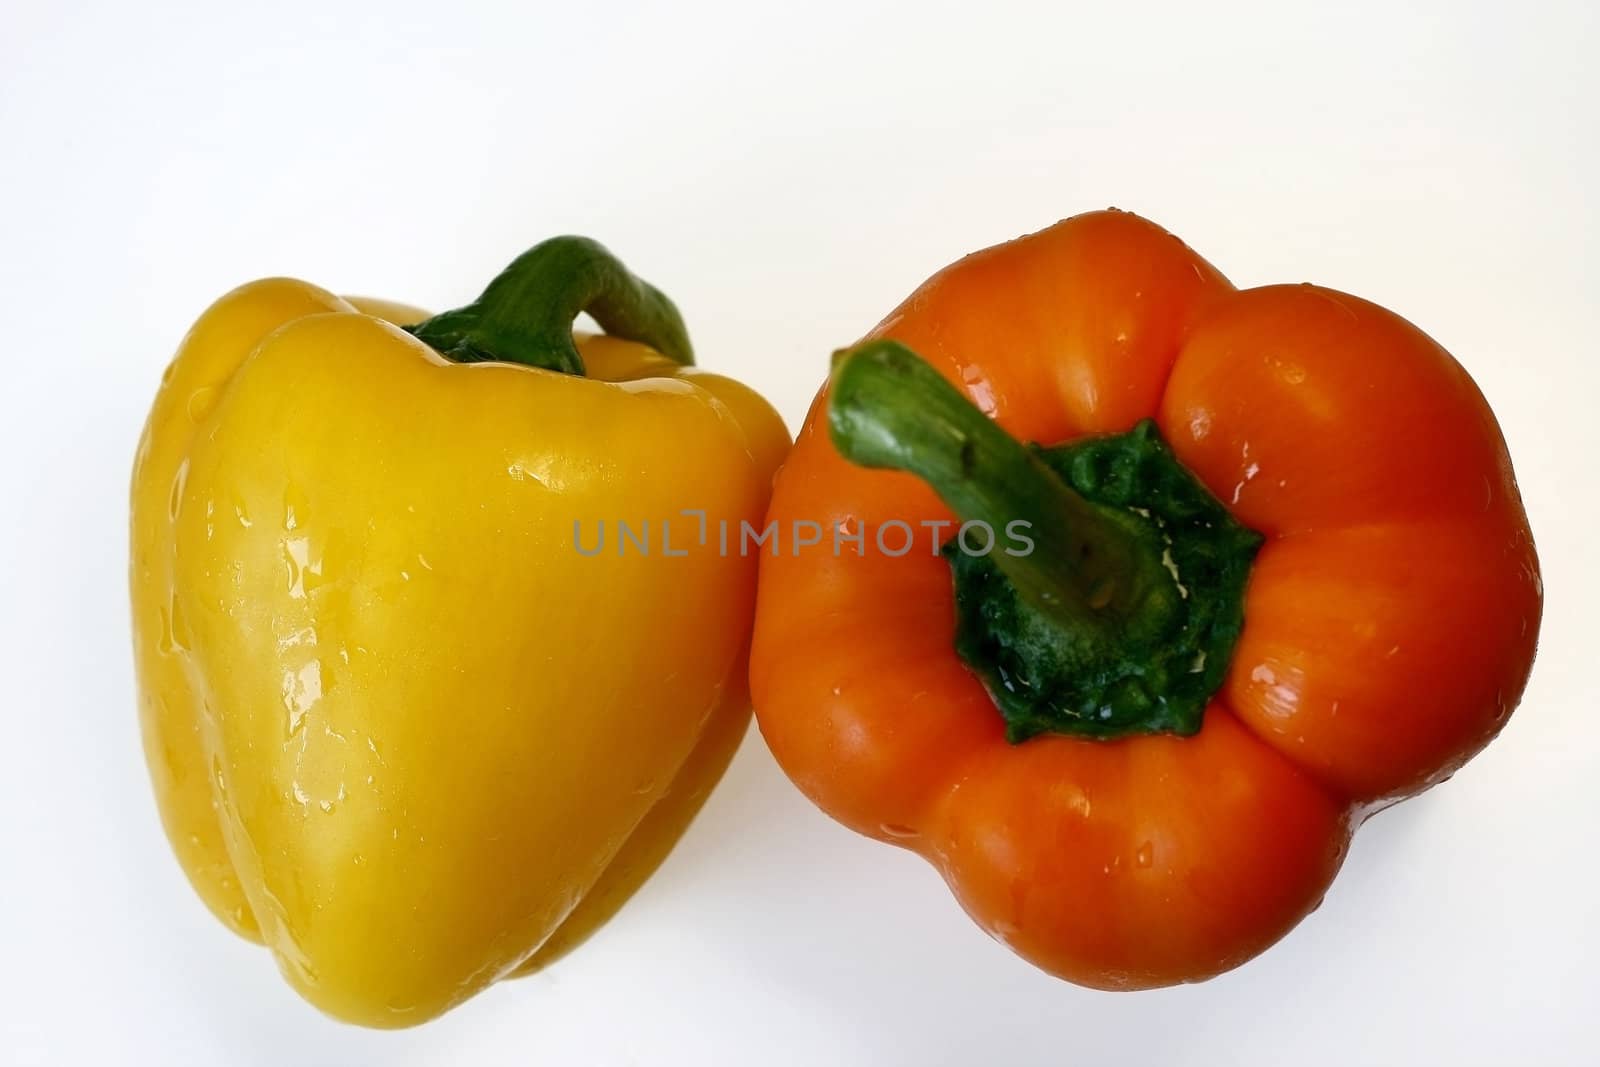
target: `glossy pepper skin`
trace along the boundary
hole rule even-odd
[[[196,322],[167,371],[140,445],[132,482],[132,602],[143,737],[162,819],[185,872],[210,910],[240,934],[266,943],[294,988],[331,1016],[376,1027],[408,1026],[431,1018],[503,976],[536,969],[573,947],[622,905],[671,848],[725,768],[749,721],[746,666],[756,563],[696,544],[684,508],[755,521],[789,437],[774,411],[749,388],[616,336],[571,337],[573,278],[608,277],[632,300],[635,282],[596,245],[561,238],[530,253],[544,286],[559,290],[539,323],[573,373],[524,364],[544,358],[525,322],[499,331],[506,350],[457,363],[401,328],[427,318],[404,305],[335,296],[306,282],[269,278],[226,294]],[[673,520],[674,555],[576,551],[575,522],[592,550],[598,524]],[[643,331],[685,348],[676,314],[662,298]],[[519,293],[510,319],[539,305],[537,294]]]
[[[1046,732],[1014,744],[981,675],[955,652],[957,610],[950,566],[922,542],[898,558],[881,551],[870,532],[888,521],[960,520],[929,483],[904,470],[868,469],[841,456],[835,384],[820,394],[779,477],[768,518],[868,530],[864,551],[828,546],[764,558],[751,671],[759,727],[783,769],[825,812],[860,833],[914,850],[933,863],[980,927],[1047,972],[1092,988],[1136,989],[1204,979],[1241,964],[1274,943],[1320,903],[1363,816],[1443,780],[1497,734],[1522,693],[1534,654],[1543,593],[1529,527],[1496,419],[1464,369],[1412,324],[1365,300],[1305,284],[1240,290],[1173,236],[1133,214],[1099,211],[973,255],[938,273],[884,320],[847,362],[915,352],[1016,440],[1050,446],[1125,431],[1151,418],[1174,455],[1260,543],[1243,595],[1243,629],[1194,734],[1134,732],[1109,741]]]

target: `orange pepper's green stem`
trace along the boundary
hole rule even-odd
[[[1164,731],[1190,735],[1199,729],[1206,702],[1221,682],[1242,624],[1243,589],[1260,536],[1239,524],[1177,460],[1148,419],[1124,435],[1093,437],[1047,450],[1018,442],[912,351],[895,341],[875,340],[836,356],[828,413],[831,438],[843,457],[863,466],[906,471],[924,480],[962,521],[987,526],[989,551],[953,538],[944,546],[955,584],[957,611],[956,650],[987,684],[1015,742],[1045,731],[1104,738]],[[1032,551],[1019,550],[1002,534],[1023,533]]]
[[[909,471],[928,483],[963,522],[982,523],[998,542],[989,556],[1021,595],[1040,611],[1101,644],[1115,640],[1123,622],[1145,608],[1151,592],[1170,586],[1158,553],[1151,559],[1122,519],[1093,506],[1058,477],[1035,452],[1008,434],[916,354],[898,342],[878,339],[839,355],[831,380],[830,435],[843,456],[860,465]],[[1004,535],[1008,528],[1018,530],[1035,543],[1033,552],[1013,551]]]

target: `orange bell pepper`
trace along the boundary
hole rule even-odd
[[[1150,221],[1117,211],[1086,214],[966,258],[933,277],[837,363],[777,481],[769,521],[818,524],[833,536],[763,558],[751,678],[760,728],[782,767],[808,796],[847,827],[924,855],[983,929],[1046,971],[1086,986],[1128,990],[1205,979],[1252,959],[1317,906],[1365,815],[1443,780],[1497,734],[1521,696],[1533,659],[1543,600],[1538,561],[1504,442],[1492,412],[1464,368],[1415,326],[1371,302],[1308,284],[1236,290],[1214,267]]]

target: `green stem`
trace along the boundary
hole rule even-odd
[[[877,339],[839,356],[832,377],[829,419],[832,439],[844,457],[863,466],[909,471],[927,483],[962,521],[983,522],[999,540],[989,558],[1034,607],[1086,638],[1111,641],[1146,602],[1153,580],[1158,586],[1167,575],[1119,517],[1093,505],[1069,487],[1030,449],[1007,433],[915,353],[897,342]],[[1015,556],[1002,550],[1008,525],[1021,520],[1036,550]]]
[[[604,246],[584,237],[566,236],[548,239],[524,253],[494,279],[475,302],[407,328],[409,332],[455,362],[511,362],[582,376],[586,370],[572,337],[572,320],[586,311],[607,334],[642,343],[680,364],[691,364],[694,358],[685,327],[676,307],[663,293],[633,275]]]
[[[1049,447],[1021,444],[981,412],[956,388],[902,344],[875,340],[836,357],[828,418],[833,441],[844,457],[860,465],[911,472],[927,483],[961,520],[985,523],[995,535],[995,547],[986,553],[956,537],[942,548],[951,570],[955,604],[954,651],[985,683],[1014,743],[1045,732],[1100,739],[1161,732],[1189,735],[1199,730],[1210,698],[1221,684],[1243,625],[1244,590],[1261,537],[1241,524],[1179,461],[1149,418],[1124,433],[1084,437]],[[1034,550],[1016,555],[999,546],[1024,548],[1012,534],[1019,521]]]

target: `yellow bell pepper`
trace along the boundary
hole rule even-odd
[[[388,302],[338,297],[300,280],[260,280],[225,295],[196,322],[167,371],[140,444],[132,478],[131,585],[143,739],[163,822],[183,868],[204,902],[233,930],[267,944],[292,986],[329,1015],[370,1026],[408,1026],[433,1017],[503,976],[534,970],[571,948],[612,915],[667,854],[727,765],[749,721],[745,670],[758,560],[723,550],[704,524],[760,522],[789,436],[775,411],[745,385],[694,368],[677,310],[591,241],[558,237],[522,256],[471,306],[434,317]],[[573,317],[586,309],[608,335],[573,335]]]

